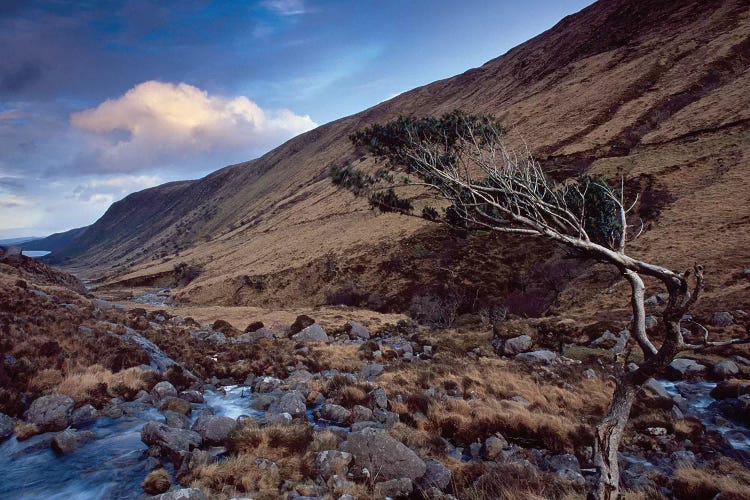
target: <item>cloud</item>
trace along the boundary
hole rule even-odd
[[[116,199],[120,198],[131,192],[137,191],[158,185],[163,183],[164,179],[157,175],[124,175],[97,179],[93,179],[88,182],[79,185],[74,189],[72,197],[79,201],[86,202],[101,203],[106,202],[110,204]]]
[[[138,170],[153,165],[160,165],[194,158],[194,154],[222,150],[240,151],[246,155],[258,154],[283,141],[318,126],[309,116],[297,115],[288,109],[264,110],[245,96],[230,97],[212,96],[205,91],[185,83],[176,84],[157,81],[147,81],[137,85],[118,98],[108,100],[93,108],[71,114],[70,122],[73,126],[92,133],[92,149],[79,156],[82,171],[101,172],[125,172]]]
[[[285,16],[289,16],[305,14],[307,10],[302,0],[267,0],[262,3],[266,8],[277,13]]]

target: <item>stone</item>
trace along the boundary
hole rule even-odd
[[[750,384],[735,380],[721,381],[710,393],[712,398],[719,400],[730,398],[736,398],[742,395],[750,393]]]
[[[168,410],[163,412],[165,419],[166,425],[180,429],[189,429],[191,425],[191,421],[190,418],[183,414],[178,413],[173,411]]]
[[[177,397],[178,393],[174,385],[167,381],[163,381],[156,384],[153,388],[151,392],[153,397],[155,401],[159,401],[167,397]]]
[[[385,481],[407,477],[415,481],[426,473],[426,463],[412,450],[389,435],[371,428],[367,428],[361,431],[350,434],[348,439],[341,446],[342,450],[351,453],[354,457],[355,464],[378,474],[377,478]]]
[[[739,368],[736,363],[730,360],[723,360],[713,366],[712,370],[714,375],[720,379],[726,379],[735,376],[739,373]]]
[[[199,434],[205,444],[216,446],[223,445],[231,433],[237,429],[238,425],[237,421],[232,418],[224,416],[208,415],[203,415],[195,421],[191,429]]]
[[[150,447],[156,447],[157,456],[163,456],[177,463],[180,458],[180,452],[188,452],[200,446],[202,442],[201,436],[196,432],[190,430],[178,429],[153,421],[145,424],[141,432],[141,440]]]
[[[732,325],[734,322],[734,318],[732,314],[726,311],[724,312],[714,312],[710,320],[710,325],[716,327],[724,327]]]
[[[274,377],[266,376],[256,377],[253,384],[253,391],[256,393],[269,393],[280,387],[283,382],[279,379]]]
[[[572,482],[577,485],[582,486],[586,484],[585,478],[581,474],[580,465],[577,458],[571,454],[563,454],[561,455],[556,455],[546,458],[543,462],[543,468],[562,478]]]
[[[68,427],[74,406],[74,400],[68,396],[60,394],[42,396],[34,401],[26,413],[26,420],[30,423],[36,424],[42,431],[60,431]]]
[[[202,404],[206,402],[203,396],[200,392],[193,390],[188,390],[180,392],[179,397],[182,399],[187,401],[191,403]]]
[[[622,330],[619,334],[615,334],[609,331],[605,331],[601,336],[590,343],[588,347],[608,349],[617,353],[622,352],[625,348],[631,334],[626,330]]]
[[[650,427],[646,428],[646,433],[652,436],[657,437],[662,437],[667,435],[668,433],[667,429],[662,427]]]
[[[206,495],[200,490],[196,488],[181,488],[183,489],[174,490],[160,495],[156,498],[159,500],[207,500]]]
[[[299,315],[295,320],[295,322],[291,325],[289,330],[289,334],[292,335],[296,334],[300,332],[304,329],[314,324],[315,324],[315,320],[310,317],[306,315]]]
[[[95,439],[96,435],[91,431],[82,431],[78,432],[71,430],[66,430],[56,434],[51,440],[50,445],[53,451],[59,455],[62,455],[74,452],[77,449],[84,443]]]
[[[525,361],[531,363],[547,364],[551,364],[558,360],[558,355],[552,351],[546,350],[537,350],[516,355],[514,359]]]
[[[11,437],[14,433],[15,421],[12,417],[2,413],[0,413],[0,443],[1,443]]]
[[[400,478],[379,482],[375,484],[375,496],[378,498],[396,498],[409,496],[413,490],[413,481],[409,478]]]
[[[323,405],[318,412],[318,417],[339,425],[347,425],[351,416],[351,412],[342,406],[328,403]]]
[[[672,396],[660,382],[650,377],[643,385],[644,388],[660,398],[671,399]]]
[[[351,417],[354,422],[360,422],[365,421],[372,420],[373,416],[373,412],[369,408],[359,405],[355,405],[352,409],[352,413]]]
[[[298,342],[329,342],[330,340],[325,330],[319,324],[315,323],[307,327],[292,336],[292,339]]]
[[[470,455],[473,460],[477,460],[481,458],[482,444],[479,442],[473,442],[475,443],[471,443],[469,447],[469,451]]]
[[[486,438],[484,445],[484,455],[485,459],[490,460],[494,460],[497,456],[501,454],[502,450],[508,447],[509,443],[507,441],[502,435],[497,434]]]
[[[384,369],[383,365],[379,363],[370,363],[362,366],[359,373],[359,378],[366,381],[373,381],[378,376],[383,373]]]
[[[349,453],[336,450],[325,450],[314,454],[313,469],[316,474],[326,480],[335,474],[345,476],[354,457]]]
[[[587,379],[593,379],[597,378],[596,372],[591,368],[588,368],[582,372],[582,376]]]
[[[166,411],[172,411],[184,415],[190,415],[192,411],[192,407],[190,403],[183,399],[176,397],[167,397],[160,403],[159,410],[163,412]]]
[[[293,417],[304,417],[307,409],[305,398],[301,392],[294,390],[285,393],[274,407],[272,411],[275,413],[288,413]]]
[[[451,471],[443,464],[439,461],[431,458],[424,461],[426,468],[425,473],[416,481],[421,490],[427,490],[431,488],[436,488],[442,491],[446,489],[450,485],[452,477]]]
[[[250,408],[261,411],[266,411],[274,404],[278,401],[278,397],[270,394],[254,394],[250,399],[249,406]]]
[[[90,425],[95,422],[99,415],[99,412],[92,405],[88,404],[73,411],[70,420],[70,425],[75,428],[81,428]]]
[[[523,335],[505,340],[503,344],[503,353],[507,356],[514,356],[521,353],[529,351],[533,345],[533,341],[531,337],[527,335]]]
[[[346,328],[348,331],[349,337],[354,340],[367,340],[371,337],[369,331],[364,325],[356,321],[351,320],[347,322],[345,329]]]
[[[681,380],[705,371],[706,367],[698,363],[694,360],[685,358],[675,358],[668,366],[665,371],[666,378],[673,380]]]
[[[671,462],[673,463],[675,467],[682,465],[691,465],[695,464],[696,460],[695,454],[691,451],[685,450],[676,451],[671,454],[670,457]]]

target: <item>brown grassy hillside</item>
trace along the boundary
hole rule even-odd
[[[709,296],[739,304],[748,301],[748,280],[736,277],[750,262],[750,8],[746,1],[602,0],[478,69],[413,90],[367,110],[303,134],[258,159],[221,170],[201,180],[168,184],[132,195],[116,204],[61,256],[72,267],[105,284],[171,284],[177,263],[193,265],[199,276],[180,292],[180,300],[198,303],[303,305],[336,302],[404,309],[412,296],[451,284],[467,305],[470,296],[521,305],[534,315],[557,301],[573,307],[592,303],[596,296],[580,296],[569,280],[592,281],[576,264],[559,265],[558,254],[541,243],[482,236],[467,238],[408,218],[371,213],[363,202],[333,188],[326,176],[328,163],[354,153],[346,137],[357,128],[404,114],[436,114],[456,109],[495,113],[511,130],[510,141],[524,140],[548,169],[562,174],[586,170],[614,178],[624,175],[630,194],[641,194],[638,210],[646,223],[646,232],[631,247],[631,253],[680,269],[700,259],[710,272]],[[605,287],[616,285],[616,277],[598,275],[595,281]],[[537,263],[539,253],[552,256],[546,268]]]

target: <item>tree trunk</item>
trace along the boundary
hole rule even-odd
[[[619,495],[619,486],[620,478],[618,460],[618,451],[624,430],[629,418],[631,409],[637,392],[639,388],[630,376],[626,375],[618,378],[608,413],[596,428],[594,442],[594,463],[600,474],[596,488],[592,493],[592,497],[598,500],[608,500],[617,499]]]

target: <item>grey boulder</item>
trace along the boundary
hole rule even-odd
[[[386,481],[406,477],[415,481],[426,473],[426,463],[412,450],[389,435],[371,428],[367,428],[359,432],[352,433],[346,441],[341,446],[342,450],[352,454],[356,465],[367,469],[373,474],[377,474],[378,479]]]
[[[238,424],[236,420],[225,416],[203,415],[195,421],[191,429],[198,433],[204,442],[209,445],[220,445],[224,444],[231,433],[238,428]]]
[[[53,394],[55,395],[43,396],[35,400],[31,405],[26,414],[28,422],[35,424],[45,431],[60,431],[65,429],[69,424],[74,405],[73,399],[68,396],[59,394]]]

